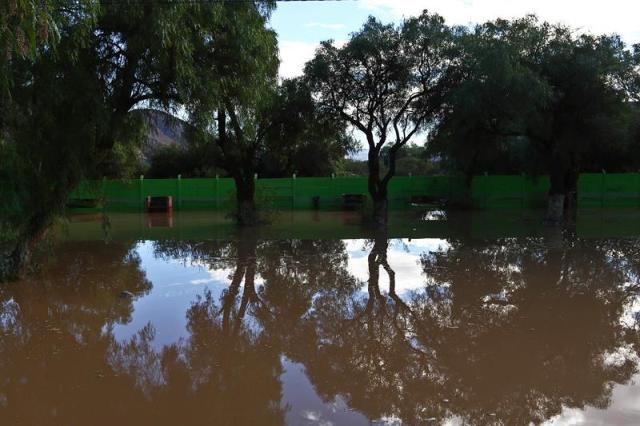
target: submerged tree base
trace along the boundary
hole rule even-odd
[[[5,282],[18,280],[24,277],[28,272],[31,266],[32,255],[32,251],[27,243],[16,242],[12,244],[6,244],[5,247],[0,248],[0,283]]]
[[[233,217],[238,225],[243,227],[248,226],[255,226],[268,223],[266,219],[257,208],[253,199],[251,200],[244,200],[238,201],[237,209],[233,215]]]
[[[381,199],[375,200],[374,198],[373,206],[372,223],[375,228],[382,229],[387,227],[389,215],[388,214],[388,199]]]
[[[547,210],[545,217],[545,222],[551,224],[555,224],[562,223],[564,219],[565,195],[563,194],[550,194],[548,199]]]
[[[546,224],[557,225],[569,222],[574,222],[577,214],[577,206],[575,194],[550,194],[547,203],[547,211],[544,220]]]

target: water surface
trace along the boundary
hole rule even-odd
[[[43,270],[28,280],[0,287],[0,424],[21,425],[214,425],[521,424],[640,424],[640,240],[633,228],[639,217],[634,211],[586,215],[565,232],[541,226],[535,214],[460,214],[414,212],[395,216],[387,234],[368,232],[356,214],[306,213],[279,216],[271,227],[239,232],[223,218],[200,213],[182,213],[171,218],[126,214],[73,217]]]

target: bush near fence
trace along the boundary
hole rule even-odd
[[[464,178],[457,176],[397,176],[389,182],[389,200],[391,208],[406,207],[413,196],[426,196],[453,205],[487,209],[496,208],[537,208],[545,206],[550,180],[547,176],[535,177],[507,175],[493,176],[486,175],[474,177],[469,188],[465,184]],[[131,180],[108,180],[84,182],[71,194],[71,199],[101,199],[104,207],[117,210],[142,209],[146,196],[173,196],[175,209],[229,209],[233,206],[235,194],[234,182],[231,178],[148,179],[142,178]],[[277,209],[312,209],[316,198],[321,209],[339,209],[344,194],[367,194],[367,177],[324,177],[302,178],[256,179],[257,199]],[[610,174],[595,174],[581,174],[578,186],[578,207],[640,207],[640,173]]]

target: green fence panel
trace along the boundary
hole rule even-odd
[[[527,201],[526,205],[530,208],[540,208],[546,206],[547,197],[550,186],[550,181],[548,176],[539,176],[535,177],[529,177],[525,179],[525,185],[527,196]]]
[[[143,194],[145,198],[148,196],[171,196],[175,200],[177,200],[178,192],[178,179],[143,179]]]
[[[638,174],[632,173],[627,174],[619,173],[615,174],[605,174],[603,193],[604,205],[608,207],[633,207],[638,205]]]
[[[270,178],[265,179],[256,179],[256,197],[259,203],[264,203],[275,207],[282,208],[293,207],[294,193],[293,195],[294,185],[294,179],[290,178],[282,178],[278,179]]]
[[[577,196],[578,200],[578,206],[582,208],[599,207],[603,207],[605,198],[604,197],[604,182],[606,175],[602,173],[590,173],[588,174],[581,174],[578,181],[578,192]]]
[[[456,203],[469,204],[473,207],[487,209],[545,207],[550,184],[548,176],[531,177],[507,175],[493,176],[474,176],[469,189],[463,176],[396,176],[389,182],[388,195],[390,205],[394,207],[408,206],[413,196],[424,196]],[[235,182],[229,178],[142,179],[82,182],[72,193],[70,199],[90,199],[103,200],[108,208],[134,210],[143,209],[146,196],[172,196],[175,209],[214,209],[229,210],[235,203]],[[344,194],[361,194],[366,196],[369,204],[367,177],[330,177],[290,178],[256,179],[256,198],[258,203],[280,209],[339,208]],[[580,208],[603,207],[640,207],[640,173],[614,174],[594,173],[581,175],[578,184],[578,204]]]
[[[106,203],[111,208],[117,209],[142,208],[141,199],[142,197],[140,180],[130,180],[126,181],[106,181],[104,185],[103,195]]]
[[[314,197],[317,197],[317,205],[322,208],[334,208],[340,205],[340,184],[337,178],[327,177],[329,178],[296,178],[293,184],[293,190],[294,198],[292,202],[293,207],[297,209],[308,209],[314,207]]]
[[[181,179],[180,186],[180,199],[177,204],[183,208],[188,206],[192,207],[209,208],[215,208],[217,199],[217,187],[215,179],[191,179],[187,178],[185,179]]]

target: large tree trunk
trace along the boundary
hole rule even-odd
[[[378,195],[377,198],[373,198],[373,218],[374,224],[378,227],[382,228],[386,226],[388,221],[388,200],[386,194],[383,196]]]
[[[32,265],[33,256],[38,246],[48,233],[50,224],[45,221],[36,221],[29,225],[27,230],[23,233],[11,244],[7,244],[7,246],[2,248],[0,263],[0,282],[20,279],[24,277]]]
[[[257,224],[259,221],[255,200],[255,182],[252,177],[243,177],[242,176],[234,178],[236,189],[236,219],[239,225],[244,226],[251,226]]]
[[[368,181],[368,190],[373,203],[372,219],[374,225],[381,228],[386,227],[388,220],[387,180],[380,180],[379,152],[376,150],[370,150],[368,158],[368,168],[369,172]]]
[[[18,241],[13,244],[7,243],[2,247],[0,247],[0,283],[18,279],[23,275],[30,260],[31,256],[27,249],[27,245],[25,243]]]
[[[560,223],[566,220],[571,220],[575,219],[577,208],[577,184],[579,175],[577,167],[565,156],[556,156],[552,161],[550,173],[550,188],[548,198],[546,220],[551,223]]]

